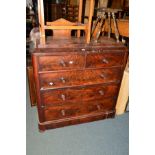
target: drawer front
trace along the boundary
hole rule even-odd
[[[42,103],[46,106],[51,105],[55,105],[53,106],[60,104],[58,105],[69,104],[72,102],[81,101],[81,89],[79,88],[74,88],[72,89],[65,89],[49,90],[41,91],[41,99]]]
[[[121,68],[113,68],[109,69],[97,69],[91,70],[93,69],[83,70],[65,71],[61,72],[47,73],[42,73],[38,76],[40,76],[40,84],[41,90],[48,89],[66,87],[71,86],[75,86],[96,84],[103,83],[116,82],[120,82],[121,78],[122,72]]]
[[[76,117],[80,116],[94,114],[92,113],[104,112],[106,113],[107,111],[114,110],[115,106],[115,102],[116,102],[114,98],[108,98],[103,100],[91,102],[87,103],[88,102],[82,103],[69,105],[56,106],[52,107],[45,108],[44,113],[45,117],[45,121],[49,121],[63,119],[67,118]],[[81,105],[82,104],[84,105]]]
[[[46,106],[50,105],[54,105],[54,106],[59,104],[60,105],[67,104],[71,104],[72,102],[76,103],[76,105],[80,102],[90,101],[104,99],[102,98],[116,96],[118,92],[119,87],[116,85],[109,85],[107,86],[91,86],[75,88],[60,89],[54,90],[50,90],[42,91],[41,93],[41,97],[42,103]]]
[[[86,58],[86,67],[88,68],[103,67],[121,66],[123,63],[124,57],[124,53],[112,53],[114,54],[108,53],[100,53],[98,54],[88,54]]]
[[[39,65],[39,71],[50,71],[61,70],[65,70],[79,68],[83,68],[84,66],[84,59],[85,59],[84,55],[66,55],[62,56],[42,56],[38,57]]]
[[[89,101],[92,102],[90,101],[101,100],[105,98],[118,96],[117,95],[119,90],[119,86],[117,85],[111,85],[103,86],[105,85],[102,85],[98,86],[89,86],[83,89],[82,93],[81,91],[82,95],[82,101],[85,102]]]

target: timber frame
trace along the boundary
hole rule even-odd
[[[68,26],[64,25],[63,26],[61,25],[56,25],[58,26],[52,25],[52,21],[50,25],[49,23],[51,22],[49,20],[45,25],[44,18],[44,7],[43,0],[38,0],[38,12],[39,24],[39,28],[41,36],[40,40],[40,44],[44,46],[46,43],[45,35],[45,31],[46,29],[57,30],[77,30],[77,37],[80,37],[80,30],[84,30],[85,31],[85,35],[86,43],[89,43],[90,41],[91,26],[93,13],[94,11],[94,0],[90,0],[90,7],[89,14],[88,23],[84,24],[81,23],[82,12],[83,0],[79,0],[79,7],[78,18],[78,22],[73,24],[74,25],[66,25]]]

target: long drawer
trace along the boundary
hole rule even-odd
[[[97,101],[81,103],[79,102],[78,104],[64,105],[57,106],[45,108],[44,113],[45,121],[59,120],[60,119],[68,118],[80,116],[93,114],[94,113],[105,112],[105,113],[109,110],[115,109],[114,108],[115,104],[115,98],[110,98],[106,99]]]
[[[120,68],[113,68],[109,69],[95,69],[79,70],[65,71],[49,73],[42,73],[39,75],[40,83],[40,89],[42,90],[65,87],[74,86],[87,85],[96,84],[107,83],[116,82],[120,82],[122,74],[122,69]]]
[[[57,105],[61,105],[65,104],[67,105],[73,102],[77,105],[79,101],[80,102],[84,102],[89,101],[100,100],[104,98],[115,96],[116,96],[119,88],[118,85],[106,85],[108,86],[100,85],[94,86],[79,87],[73,88],[65,88],[67,89],[61,88],[63,89],[49,90],[41,91],[41,101],[44,106],[49,106],[53,105],[53,106]]]

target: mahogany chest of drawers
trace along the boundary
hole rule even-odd
[[[69,125],[77,124],[99,120],[107,118],[111,118],[115,116],[115,107],[118,94],[122,77],[128,54],[128,50],[125,46],[120,43],[116,43],[112,40],[103,39],[96,43],[92,42],[89,44],[85,44],[80,41],[76,40],[67,41],[61,42],[52,42],[49,46],[37,48],[32,54],[32,58],[34,73],[37,97],[37,105],[39,120],[39,127],[40,131],[45,131],[43,130],[61,127]]]

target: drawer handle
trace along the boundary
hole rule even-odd
[[[66,83],[66,79],[65,81],[64,77],[62,77],[59,79],[63,82],[61,83]]]
[[[102,90],[100,90],[99,93],[100,95],[104,95],[104,91]]]
[[[50,87],[51,86],[55,84],[53,82],[49,82]]]
[[[63,116],[65,116],[65,110],[61,110],[62,117]]]
[[[85,51],[84,47],[83,49],[80,50]]]
[[[64,67],[66,67],[66,65],[63,59],[62,61],[61,59],[60,64]]]
[[[97,105],[97,109],[100,110],[101,109],[100,105]]]
[[[101,75],[100,73],[100,77],[104,79],[107,77],[102,73]]]
[[[61,97],[64,102],[66,99],[65,95],[63,94],[62,93]]]
[[[108,60],[104,58],[103,60],[102,58],[102,62],[106,64],[110,63],[109,62]]]

